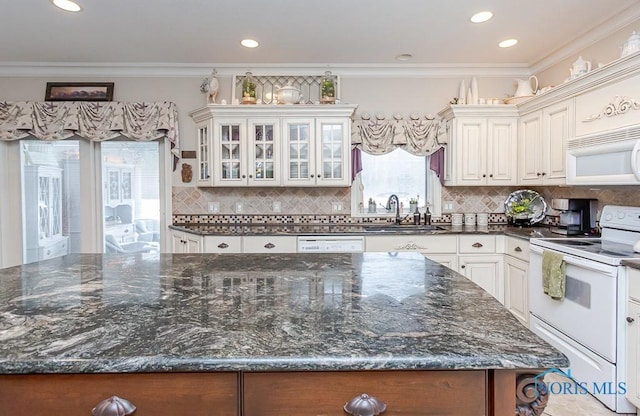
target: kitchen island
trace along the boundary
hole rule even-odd
[[[313,254],[270,255],[159,254],[148,253],[122,256],[93,254],[76,255],[0,270],[0,415],[88,415],[97,404],[114,406],[129,401],[138,407],[134,415],[340,415],[354,410],[354,404],[377,400],[377,407],[386,406],[385,415],[513,415],[517,406],[519,414],[540,415],[548,397],[535,376],[551,368],[569,366],[566,357],[521,325],[498,301],[460,274],[414,253]]]

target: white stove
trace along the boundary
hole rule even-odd
[[[620,265],[623,259],[640,258],[640,254],[633,251],[634,244],[640,240],[640,207],[609,206],[603,208],[600,223],[602,233],[600,238],[538,238],[530,240],[529,298],[530,304],[530,326],[532,330],[567,355],[570,361],[571,376],[578,382],[601,386],[607,383],[617,386],[626,380],[625,369],[627,279],[624,266]],[[545,251],[561,253],[566,267],[565,296],[562,300],[552,298],[545,294],[542,287],[542,258]],[[623,395],[601,390],[593,395],[611,409],[619,413],[630,413],[636,411]]]

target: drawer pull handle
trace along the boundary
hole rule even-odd
[[[229,247],[228,244],[227,244],[223,242],[224,243],[220,243],[217,247],[221,249],[225,249]]]
[[[634,318],[630,317],[626,317],[626,321],[629,323],[633,323],[635,320]]]
[[[385,412],[386,408],[386,404],[385,404],[376,398],[365,393],[352,399],[344,405],[343,409],[347,413],[354,416],[375,416]]]
[[[275,247],[275,245],[274,244],[269,242],[270,243],[265,244],[264,247],[268,249],[276,248]]]
[[[522,249],[518,246],[514,248],[514,251],[517,252],[522,252]]]
[[[122,232],[127,233],[129,232],[129,229],[123,229],[125,230]]]
[[[92,409],[91,414],[94,416],[124,416],[133,414],[136,410],[136,407],[132,403],[125,399],[120,398],[117,396],[113,396],[100,402],[97,406]]]
[[[483,247],[483,244],[482,244],[478,242],[475,243],[471,246],[475,248],[479,248]]]

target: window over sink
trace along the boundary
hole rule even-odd
[[[401,205],[401,216],[412,214],[410,204],[412,199],[418,199],[418,207],[421,214],[425,214],[425,203],[429,203],[429,210],[434,215],[440,215],[441,185],[435,173],[429,167],[429,156],[419,156],[413,155],[402,149],[398,149],[383,155],[373,155],[361,152],[362,170],[355,179],[351,188],[352,216],[359,217],[374,217],[395,216],[395,209],[387,211],[386,206],[389,196],[393,194],[397,195]]]

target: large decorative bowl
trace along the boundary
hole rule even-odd
[[[516,191],[510,194],[505,201],[505,213],[510,224],[525,226],[529,226],[537,223],[543,220],[546,214],[547,208],[547,203],[540,194],[535,191],[526,189]]]
[[[277,90],[277,100],[279,104],[296,104],[300,102],[302,98],[300,90],[294,86],[288,85]]]

